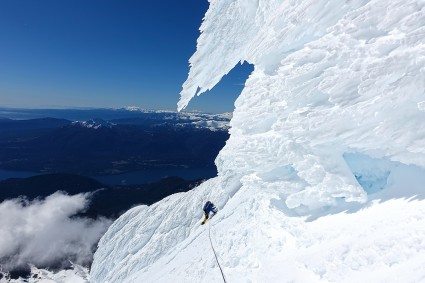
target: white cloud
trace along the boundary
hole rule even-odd
[[[29,201],[21,198],[3,201],[0,205],[0,260],[3,270],[8,270],[25,267],[30,263],[36,266],[51,266],[60,263],[67,263],[71,260],[76,263],[84,265],[92,260],[93,247],[111,223],[111,220],[105,218],[93,219],[77,217],[75,215],[85,210],[89,203],[89,194],[79,194],[70,196],[60,192],[56,192],[45,199]]]

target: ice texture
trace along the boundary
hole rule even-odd
[[[190,60],[191,68],[188,79],[183,86],[179,108],[183,108],[193,96],[211,88],[239,62],[246,61],[256,66],[236,103],[230,131],[231,137],[217,160],[218,170],[222,172],[228,170],[244,175],[248,172],[255,172],[260,175],[284,166],[291,166],[304,183],[302,187],[293,185],[288,191],[286,203],[290,208],[305,206],[312,208],[335,203],[335,198],[344,198],[348,201],[364,202],[366,197],[343,158],[344,153],[357,152],[380,158],[384,157],[404,163],[425,166],[425,113],[421,111],[425,94],[425,26],[424,1],[252,1],[243,0],[239,1],[211,1],[210,8],[202,25],[197,51]]]
[[[190,192],[173,195],[153,205],[133,208],[114,223],[100,242],[91,271],[91,282],[222,282],[222,278],[209,245],[208,232],[209,228],[228,282],[425,282],[425,168],[425,0],[210,0],[210,6],[202,24],[196,52],[190,60],[191,69],[182,91],[178,109],[183,109],[192,97],[212,88],[237,64],[246,61],[255,67],[237,101],[229,129],[231,136],[217,158],[218,177],[207,181]],[[208,200],[213,201],[220,210],[207,227],[199,225],[202,214],[202,204]]]

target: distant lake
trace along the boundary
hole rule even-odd
[[[182,168],[160,169],[149,169],[141,171],[137,171],[116,175],[94,176],[89,176],[95,179],[102,183],[111,185],[124,184],[128,185],[150,183],[159,181],[164,178],[172,176],[176,176],[188,180],[211,178],[216,176],[217,172],[215,167],[210,167],[206,168],[200,168],[186,169]],[[19,171],[12,171],[0,170],[0,181],[10,178],[25,178],[41,174],[40,173]]]

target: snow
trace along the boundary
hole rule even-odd
[[[223,130],[227,131],[229,128],[229,121],[231,118],[231,113],[212,114],[197,112],[181,112],[179,113],[175,113],[176,117],[173,119],[180,119],[187,120],[187,123],[179,123],[176,125],[184,126],[189,125],[193,126],[197,128],[206,128],[212,131]]]
[[[48,270],[43,269],[39,269],[33,266],[31,268],[31,276],[27,279],[20,278],[18,279],[11,279],[7,277],[7,274],[1,274],[4,276],[0,280],[1,283],[21,283],[25,282],[30,283],[89,283],[88,278],[89,276],[88,269],[76,264],[73,264],[71,269],[63,270],[57,272],[53,272]]]
[[[72,125],[81,127],[86,128],[97,130],[103,127],[110,128],[111,128],[116,125],[116,124],[106,121],[99,119],[91,119],[93,120],[81,121],[76,121],[72,122]]]
[[[204,128],[213,131],[227,131],[229,128],[229,121],[232,115],[231,113],[225,113],[215,114],[196,112],[181,112],[162,110],[146,110],[132,106],[130,107],[115,109],[116,110],[122,110],[141,113],[143,118],[152,119],[152,125],[156,122],[159,124],[165,121],[173,123],[179,127],[187,127]],[[100,119],[93,119],[85,121],[73,121],[71,125],[96,130],[103,128],[112,128],[118,124],[108,121]]]
[[[196,52],[190,60],[191,69],[182,91],[178,106],[181,111],[193,97],[213,88],[237,63],[246,61],[255,67],[237,101],[229,129],[231,136],[216,160],[218,177],[209,180],[190,192],[173,195],[151,206],[136,207],[120,217],[100,240],[91,271],[91,282],[221,282],[222,278],[209,244],[208,233],[210,228],[213,243],[228,282],[425,282],[425,119],[424,106],[425,84],[425,0],[353,0],[349,1],[323,0],[210,0],[210,7],[204,18]],[[208,200],[213,201],[220,210],[207,226],[200,226],[202,204]]]

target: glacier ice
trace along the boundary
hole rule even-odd
[[[210,0],[210,6],[202,24],[196,52],[190,59],[191,70],[182,90],[178,109],[183,109],[194,96],[214,87],[236,64],[246,61],[255,67],[237,101],[229,129],[231,136],[215,161],[219,175],[189,192],[173,195],[150,207],[144,206],[134,208],[119,218],[100,241],[91,272],[91,282],[219,282],[221,277],[209,248],[207,228],[199,226],[202,204],[207,200],[213,201],[221,210],[210,224],[214,242],[229,282],[419,282],[424,279],[425,228],[425,116],[424,107],[425,85],[425,0],[286,0]]]

